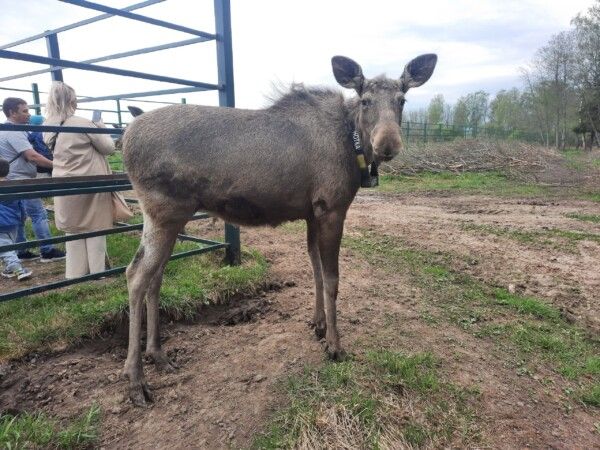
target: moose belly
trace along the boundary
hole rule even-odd
[[[304,202],[299,201],[295,202],[290,199],[283,201],[258,196],[246,195],[233,195],[231,196],[212,199],[202,203],[199,209],[203,209],[214,213],[223,219],[229,222],[247,226],[268,225],[275,226],[287,221],[305,218],[307,209]]]

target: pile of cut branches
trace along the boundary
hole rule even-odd
[[[450,142],[428,143],[411,143],[406,150],[391,162],[382,164],[381,169],[382,173],[401,175],[410,175],[423,172],[488,172],[493,171],[502,173],[512,179],[522,181],[562,185],[582,185],[599,178],[600,170],[592,164],[587,165],[582,163],[578,167],[571,164],[563,154],[557,150],[522,142],[512,141],[467,139],[461,139]]]

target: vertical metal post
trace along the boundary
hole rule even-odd
[[[426,121],[423,125],[423,142],[427,143],[427,123]]]
[[[60,59],[60,54],[58,41],[56,33],[46,35],[46,40],[48,56],[52,58]],[[51,73],[52,81],[64,81],[62,71],[61,69],[54,69]]]
[[[410,134],[410,121],[407,121],[406,124],[406,140],[407,144],[409,142]]]
[[[32,89],[33,101],[36,106],[35,107],[35,111],[37,115],[41,115],[40,99],[39,95],[39,91],[38,84],[36,83],[32,83]]]
[[[187,104],[186,98],[181,98],[181,104]]]
[[[116,105],[118,120],[119,127],[122,127],[122,119],[121,108],[120,99],[116,99]]]
[[[234,84],[232,44],[231,23],[231,17],[230,0],[214,0],[215,28],[217,37],[216,41],[218,72],[219,96],[219,105],[223,107],[235,107]],[[239,265],[241,262],[241,248],[239,227],[226,223],[225,226],[225,241],[229,244],[226,250],[226,263],[233,265]]]

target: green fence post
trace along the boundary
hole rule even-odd
[[[40,99],[39,95],[39,91],[38,84],[36,83],[32,83],[32,87],[33,101],[35,105],[35,109],[36,115],[41,115]]]
[[[186,98],[181,98],[181,104],[187,104]]]
[[[407,121],[406,124],[406,140],[408,143],[410,136],[410,121]]]
[[[116,105],[118,120],[119,127],[122,127],[122,121],[121,108],[120,99],[116,99]]]
[[[439,141],[443,141],[443,135],[442,137],[443,131],[443,124],[441,123],[439,123]]]
[[[233,63],[231,27],[230,0],[214,0],[215,21],[217,58],[218,78],[219,85],[223,86],[219,90],[219,106],[224,107],[235,107]],[[228,245],[226,252],[225,259],[229,265],[239,265],[241,262],[240,232],[238,227],[232,224],[225,223],[225,239]]]
[[[427,123],[426,121],[423,125],[423,142],[426,143],[427,141]]]

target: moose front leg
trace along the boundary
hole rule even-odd
[[[328,212],[318,219],[318,241],[323,277],[324,295],[326,311],[326,350],[329,357],[333,360],[343,360],[345,353],[341,346],[337,326],[337,320],[336,301],[338,292],[339,276],[339,252],[343,230],[343,226],[345,217],[345,213],[339,212]]]
[[[318,225],[313,218],[307,221],[307,245],[313,270],[314,281],[315,285],[315,307],[312,324],[314,327],[315,334],[318,339],[324,338],[326,334],[326,318],[324,306],[323,287],[323,278],[320,253],[318,243]]]

